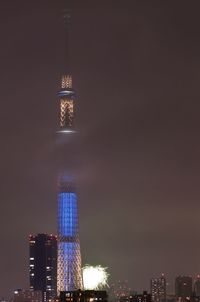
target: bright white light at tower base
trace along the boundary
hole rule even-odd
[[[93,266],[85,265],[87,266],[83,267],[83,279],[84,289],[87,290],[98,290],[103,288],[104,287],[108,286],[107,282],[108,278],[107,268],[105,268],[99,265],[97,266]]]

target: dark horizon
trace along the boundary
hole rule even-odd
[[[150,278],[159,276],[163,271],[170,282],[169,291],[173,291],[173,280],[179,274],[196,276],[200,271],[199,259],[200,249],[200,231],[199,227],[200,197],[200,147],[199,138],[200,90],[199,86],[200,76],[200,21],[199,16],[200,2],[178,1],[174,3],[144,0],[139,2],[117,0],[97,1],[87,0],[83,1],[73,0],[72,5],[72,21],[70,33],[70,60],[73,76],[73,85],[77,95],[77,126],[79,130],[77,148],[78,159],[76,163],[79,210],[81,250],[83,264],[100,264],[107,267],[113,281],[128,279],[131,287],[139,291],[149,288]],[[66,1],[43,0],[31,3],[24,0],[1,0],[0,8],[2,45],[0,49],[1,69],[1,97],[0,130],[1,139],[0,180],[1,249],[0,256],[1,277],[0,294],[6,297],[11,296],[15,288],[28,288],[28,234],[46,233],[56,233],[57,179],[56,146],[62,143],[56,136],[58,101],[56,94],[59,88],[65,58],[64,43],[64,30],[61,13]]]

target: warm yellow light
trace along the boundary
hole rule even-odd
[[[72,88],[72,76],[68,75],[63,75],[62,77],[62,81],[61,86],[63,89],[66,88]]]
[[[73,115],[74,111],[73,104],[73,100],[69,100],[61,99],[60,108],[60,126],[63,127],[68,126],[72,126],[73,120]],[[67,122],[67,126],[66,124]]]

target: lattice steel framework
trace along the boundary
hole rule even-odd
[[[59,98],[60,102],[60,115],[59,119],[61,131],[64,130],[73,130],[74,128],[74,109],[75,93],[72,87],[72,76],[70,75],[64,75],[63,77],[62,75],[61,85],[61,89],[58,93]]]
[[[78,218],[77,195],[73,188],[61,185],[58,197],[58,259],[57,268],[58,266],[57,275],[57,286],[58,292],[63,291],[68,291],[75,290],[83,288],[82,274],[81,263],[81,257],[79,237],[78,226]]]

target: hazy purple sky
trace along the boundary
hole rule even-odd
[[[78,96],[77,123],[80,131],[78,144],[79,158],[76,165],[78,181],[81,247],[83,263],[106,265],[113,280],[128,279],[131,287],[136,290],[149,289],[149,279],[165,272],[172,288],[174,277],[179,274],[195,275],[200,272],[200,134],[200,34],[199,1],[99,0],[74,0],[70,43],[71,63],[75,88]],[[42,232],[56,233],[56,153],[58,142],[55,138],[58,104],[56,94],[64,61],[64,34],[61,13],[64,1],[48,0],[37,1],[17,0],[0,0],[0,35],[1,39],[0,56],[0,97],[1,101],[0,122],[1,155],[0,160],[0,236],[1,240],[0,257],[0,296],[10,296],[14,288],[28,288],[28,235]]]

